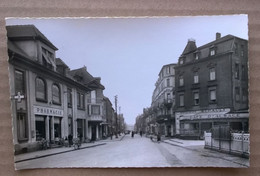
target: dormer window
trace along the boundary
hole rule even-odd
[[[212,56],[216,55],[216,47],[215,46],[211,46],[210,49],[210,56]]]
[[[181,65],[185,63],[185,58],[183,57],[182,56],[179,60],[179,64]]]
[[[55,68],[54,58],[54,54],[46,49],[44,48],[42,48],[42,64],[46,67],[52,70],[53,70],[54,66]]]
[[[210,56],[216,55],[215,54],[215,49],[213,48],[214,49],[210,49]]]
[[[196,51],[194,54],[194,56],[195,60],[199,60],[199,55],[200,55],[199,51]]]

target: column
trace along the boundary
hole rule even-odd
[[[97,123],[96,128],[96,139],[99,139],[99,125]]]
[[[49,124],[49,116],[47,116],[45,120],[45,132],[46,140],[49,141],[50,141],[49,132],[50,129]]]
[[[51,140],[54,140],[55,139],[54,130],[54,118],[52,115],[51,120],[51,128],[50,126],[51,130]]]
[[[174,125],[171,125],[171,136],[175,135],[174,134]]]

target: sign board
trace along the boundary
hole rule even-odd
[[[40,106],[34,106],[34,114],[37,115],[41,115],[54,116],[63,117],[63,110],[61,109],[52,108]]]

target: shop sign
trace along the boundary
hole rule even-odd
[[[54,108],[51,108],[39,106],[34,106],[34,114],[37,115],[42,115],[53,116],[57,116],[62,117],[63,115],[63,110]]]
[[[180,117],[180,120],[190,120],[205,119],[209,119],[224,118],[244,118],[249,117],[249,114],[247,113],[234,113],[230,114],[209,114],[205,115],[199,114],[201,115],[195,115]]]

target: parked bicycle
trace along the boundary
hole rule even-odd
[[[81,142],[79,138],[74,138],[73,141],[73,145],[74,149],[79,149],[81,145]]]

